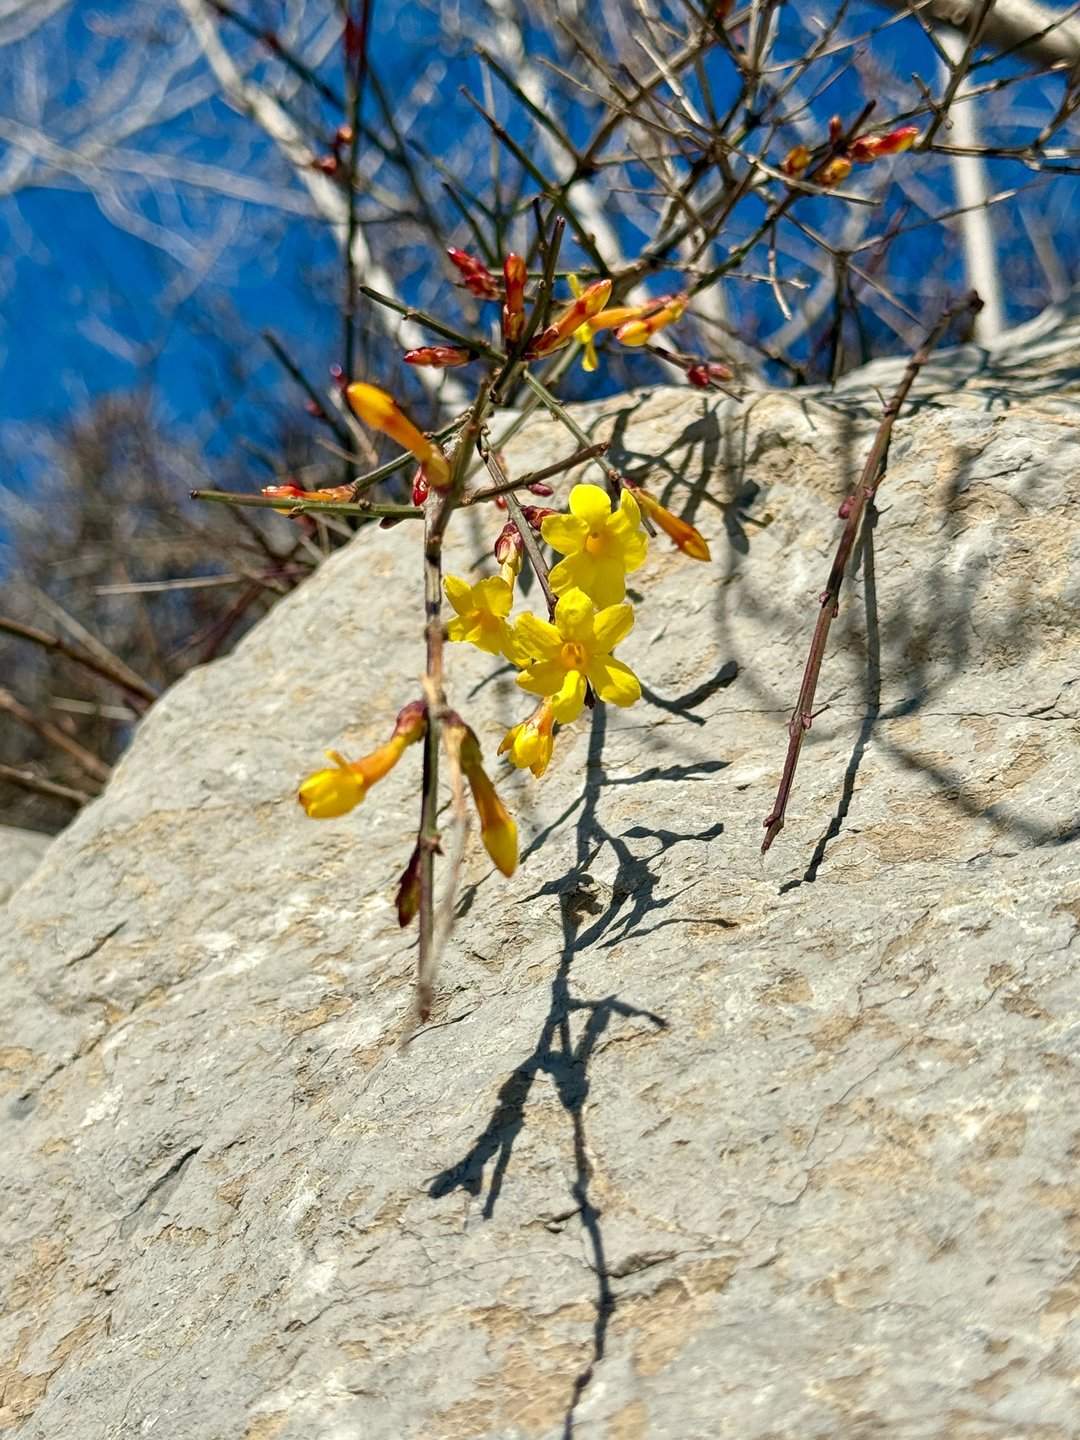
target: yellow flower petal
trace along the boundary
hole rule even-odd
[[[541,527],[541,534],[544,541],[561,554],[574,554],[582,549],[589,531],[588,524],[575,516],[564,514],[554,514],[544,518]]]
[[[309,818],[319,819],[336,818],[348,813],[363,800],[366,788],[364,781],[337,752],[328,751],[327,756],[335,761],[335,768],[317,771],[305,778],[298,788],[298,799]]]
[[[630,490],[624,488],[621,495],[619,509],[631,528],[636,530],[640,523],[640,509],[636,499]]]
[[[625,576],[623,564],[616,556],[599,561],[584,553],[567,557],[556,565],[549,574],[549,582],[555,595],[562,595],[575,588],[583,592],[599,606],[615,605],[622,600],[625,593]]]
[[[611,516],[610,498],[605,490],[598,486],[590,484],[578,484],[573,487],[570,493],[569,502],[571,513],[591,527],[596,527]]]
[[[512,606],[513,594],[507,582],[500,577],[491,577],[481,581],[472,588],[474,598],[477,603],[477,608],[488,611],[492,615],[502,618],[508,615]]]
[[[624,707],[634,704],[641,696],[641,687],[637,677],[629,667],[610,656],[597,656],[588,667],[588,677],[598,697],[605,702]]]
[[[515,628],[515,638],[525,651],[541,659],[549,659],[560,650],[563,642],[562,636],[557,628],[529,612],[518,617]]]
[[[563,682],[558,692],[554,697],[553,712],[555,720],[561,723],[570,723],[579,716],[584,706],[586,687],[586,676],[579,670],[570,670],[565,673]]]
[[[458,615],[465,615],[471,607],[472,587],[466,579],[448,574],[444,579],[444,588],[449,602]]]
[[[600,610],[596,615],[594,623],[595,642],[598,650],[610,653],[629,633],[634,623],[634,615],[632,607],[628,604],[616,604]]]
[[[555,614],[555,624],[562,638],[570,641],[591,643],[593,635],[593,619],[595,607],[588,595],[578,588],[569,588],[558,601]]]
[[[550,696],[556,694],[562,686],[566,672],[563,666],[556,659],[539,660],[525,669],[515,678],[518,686],[529,693],[541,696]]]

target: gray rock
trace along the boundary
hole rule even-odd
[[[348,819],[306,822],[292,792],[329,744],[356,754],[383,738],[423,667],[416,530],[364,533],[221,662],[189,676],[152,711],[104,795],[77,818],[9,905],[2,955],[5,1198],[0,1424],[26,1440],[354,1440],[862,1437],[1053,1440],[1078,1434],[1077,930],[1080,920],[1076,638],[1079,600],[1077,321],[1058,316],[987,355],[966,349],[934,362],[897,430],[877,524],[835,626],[786,829],[764,863],[758,854],[816,606],[839,528],[836,506],[862,462],[894,364],[877,364],[830,393],[758,393],[742,404],[665,388],[582,409],[579,416],[714,541],[710,568],[685,561],[660,539],[639,577],[640,618],[621,652],[645,680],[646,701],[628,712],[597,711],[562,735],[545,780],[499,771],[525,840],[525,861],[511,882],[493,873],[473,835],[433,1023],[399,1051],[416,950],[395,926],[392,891],[415,830],[419,757],[411,753]],[[487,755],[528,706],[499,665],[461,646],[449,649],[451,699],[481,733]],[[508,451],[518,470],[573,448],[549,421],[534,421]],[[490,519],[457,523],[452,565],[464,574],[490,544]]]
[[[52,839],[49,835],[10,826],[0,826],[0,906],[4,905],[19,886],[33,871],[39,863]]]

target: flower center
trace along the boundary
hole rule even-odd
[[[585,541],[585,552],[594,557],[600,557],[607,550],[607,537],[601,532],[590,532]]]
[[[575,670],[582,671],[586,668],[587,658],[585,649],[581,644],[569,641],[563,644],[561,652],[561,662],[567,671]]]

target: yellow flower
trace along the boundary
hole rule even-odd
[[[334,767],[316,771],[302,782],[298,791],[298,800],[310,818],[320,819],[340,817],[355,808],[364,798],[369,788],[390,771],[408,746],[422,738],[426,731],[426,709],[422,701],[414,701],[400,711],[390,740],[362,759],[351,763],[336,751],[326,751],[327,756],[334,762]]]
[[[524,659],[514,659],[520,654],[507,621],[513,598],[512,588],[505,577],[489,577],[472,586],[461,577],[447,576],[444,581],[446,595],[456,613],[446,626],[449,641],[470,643],[489,654],[501,654],[515,663],[524,663]]]
[[[552,589],[557,596],[577,587],[602,607],[617,603],[625,595],[625,574],[637,569],[644,561],[647,551],[647,537],[641,527],[638,504],[628,490],[623,491],[619,507],[613,513],[607,491],[590,484],[578,484],[571,490],[569,501],[571,514],[548,515],[542,522],[541,532],[543,539],[566,558],[554,566],[549,578]]]
[[[403,448],[411,452],[420,463],[430,484],[437,489],[447,488],[450,478],[449,464],[440,448],[420,432],[401,410],[392,396],[375,386],[361,382],[354,382],[347,387],[346,394],[350,405],[361,420],[372,428],[386,433]]]
[[[665,297],[653,307],[644,317],[631,319],[620,325],[615,332],[615,340],[624,346],[637,347],[646,345],[655,333],[678,320],[685,311],[689,297],[685,291],[679,294]]]
[[[586,323],[603,309],[611,292],[612,284],[611,280],[600,280],[575,291],[576,298],[556,315],[548,326],[532,343],[527,358],[546,355],[568,343],[571,337]]]
[[[582,362],[582,368],[589,373],[595,372],[598,367],[598,358],[593,339],[593,328],[590,322],[586,322],[574,331],[574,337],[583,347]],[[571,290],[576,300],[582,296],[583,288],[577,275],[570,273],[567,278]]]
[[[670,511],[645,490],[634,486],[634,494],[642,511],[662,530],[667,534],[685,555],[696,560],[709,561],[711,556],[707,542],[697,529],[688,522]]]
[[[499,870],[508,877],[515,873],[518,857],[518,842],[516,824],[499,798],[491,781],[483,768],[481,750],[474,732],[458,719],[457,723],[464,731],[460,741],[460,758],[462,769],[470,786],[480,822],[482,841],[490,857]]]
[[[518,768],[529,768],[537,779],[543,775],[552,757],[554,713],[551,698],[545,698],[529,718],[508,731],[499,747],[498,754],[505,754],[508,750],[511,763]]]
[[[515,629],[522,648],[535,657],[517,678],[518,685],[530,693],[552,698],[552,717],[561,724],[576,720],[583,707],[588,682],[601,700],[620,706],[630,706],[641,697],[640,681],[626,665],[612,657],[611,651],[629,632],[635,622],[630,604],[611,605],[598,611],[590,598],[576,587],[566,592],[558,601],[553,625],[530,613],[520,616]]]

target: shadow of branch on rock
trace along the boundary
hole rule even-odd
[[[501,1194],[517,1139],[525,1127],[526,1108],[535,1081],[543,1074],[550,1078],[568,1122],[574,1167],[571,1199],[590,1248],[590,1265],[596,1277],[595,1308],[591,1357],[571,1385],[564,1425],[564,1437],[573,1435],[575,1410],[605,1352],[608,1328],[616,1305],[606,1258],[601,1213],[593,1201],[584,1111],[590,1088],[589,1065],[598,1043],[614,1020],[643,1020],[657,1032],[668,1028],[664,1017],[610,995],[596,999],[578,999],[571,993],[571,970],[575,957],[600,941],[617,921],[624,935],[647,912],[672,902],[654,899],[656,880],[645,863],[632,856],[624,841],[605,832],[597,815],[597,802],[604,783],[602,756],[606,727],[604,707],[593,712],[586,785],[579,801],[582,810],[577,823],[575,863],[569,873],[537,893],[558,895],[562,930],[562,949],[551,985],[549,1009],[534,1048],[500,1086],[490,1118],[465,1155],[430,1181],[428,1194],[437,1200],[459,1189],[477,1197],[483,1191],[485,1166],[495,1161],[481,1213],[490,1219]],[[604,905],[588,867],[606,843],[615,846],[620,865],[609,904]],[[659,854],[684,837],[648,831],[661,841]],[[575,1042],[572,1019],[584,1015],[584,1026]]]

